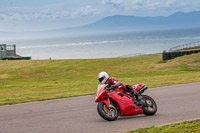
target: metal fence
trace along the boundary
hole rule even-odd
[[[170,52],[180,50],[191,48],[200,47],[200,41],[196,41],[198,42],[189,43],[180,45],[170,48],[169,52],[170,50]]]

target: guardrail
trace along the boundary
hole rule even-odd
[[[198,42],[189,43],[180,45],[170,48],[169,52],[170,50],[170,52],[178,50],[188,49],[191,48],[200,47],[200,41],[196,41]]]

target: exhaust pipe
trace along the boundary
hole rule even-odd
[[[141,94],[147,89],[149,88],[147,86],[143,86],[139,91],[140,95]]]

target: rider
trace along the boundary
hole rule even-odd
[[[128,85],[124,85],[120,82],[114,78],[113,77],[111,78],[110,79],[108,73],[104,72],[100,72],[98,76],[98,79],[101,84],[108,84],[108,86],[110,89],[114,89],[117,88],[121,85],[122,85],[125,92],[131,92],[132,95],[137,96],[137,93],[132,86]]]

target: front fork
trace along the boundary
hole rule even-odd
[[[105,103],[107,108],[110,108],[111,104],[111,101],[109,97],[106,98],[106,99],[98,101],[98,102],[102,102]]]
[[[111,106],[110,98],[108,96],[107,100],[108,100],[109,107],[108,108]]]

